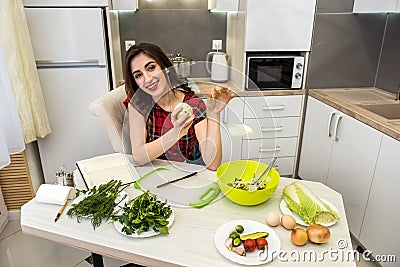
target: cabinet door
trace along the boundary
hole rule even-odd
[[[253,129],[253,132],[243,137],[245,139],[269,138],[292,137],[297,137],[299,129],[299,121],[300,121],[299,117],[280,117],[276,118],[271,118],[249,119],[244,119],[244,124],[248,125],[249,127]]]
[[[296,151],[297,137],[292,137],[288,138],[277,138],[261,139],[243,140],[242,157],[244,159],[254,158],[256,159],[272,157],[276,156],[279,157],[295,157]]]
[[[302,179],[321,182],[325,184],[328,176],[329,164],[330,163],[333,140],[333,128],[334,120],[338,115],[339,112],[333,108],[311,97],[308,97],[307,107],[305,117],[305,121],[303,133],[302,144],[299,166],[298,174]]]
[[[243,124],[243,111],[244,103],[242,98],[237,97],[231,100],[227,106],[221,113],[220,123],[221,127],[222,154],[222,164],[229,161],[242,159],[241,158],[242,136],[233,136],[229,133],[228,126],[232,124]]]
[[[288,117],[299,117],[300,115],[303,96],[301,95],[293,95],[291,96],[278,96],[256,97],[245,97],[246,104],[244,108],[244,118],[265,118]]]
[[[400,255],[400,249],[398,235],[396,232],[400,218],[400,209],[396,206],[400,201],[400,196],[399,192],[400,184],[399,174],[400,156],[400,142],[388,136],[384,135],[382,141],[379,155],[372,184],[359,240],[361,243],[375,255],[397,255],[397,259]],[[383,266],[394,266],[394,264],[379,262]]]
[[[367,13],[388,12],[392,12],[396,10],[397,0],[378,0],[380,1],[372,0],[354,0],[353,11],[355,13]]]
[[[365,211],[366,205],[375,167],[382,137],[382,133],[344,114],[340,114],[335,121],[334,141],[328,175],[327,182],[328,186],[342,194],[343,198],[350,231],[352,232],[355,237],[359,237],[362,221]]]
[[[246,23],[246,32],[245,51],[310,51],[311,40],[314,20],[316,0],[248,0],[247,6]]]
[[[293,175],[294,167],[295,157],[279,157],[274,167],[279,173],[281,177],[292,177]],[[250,160],[253,160],[258,161],[269,164],[272,160],[274,158],[270,157],[268,158],[255,158]]]

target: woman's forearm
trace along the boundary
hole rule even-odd
[[[220,166],[222,157],[222,149],[220,129],[220,125],[219,114],[209,112],[207,115],[207,124],[206,137],[201,144],[203,159],[208,169],[212,170],[216,170]]]
[[[132,150],[133,160],[134,158],[135,163],[139,165],[143,165],[152,161],[156,159],[172,147],[182,136],[176,128],[173,128],[167,132],[160,137],[155,140],[141,145]]]

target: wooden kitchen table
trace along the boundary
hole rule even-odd
[[[127,237],[117,232],[112,223],[104,223],[94,231],[89,220],[84,220],[80,223],[66,215],[71,201],[58,221],[54,223],[54,218],[60,208],[56,205],[39,203],[34,199],[25,204],[21,209],[21,228],[24,233],[46,239],[69,246],[88,251],[97,256],[102,255],[146,266],[238,266],[238,264],[231,261],[220,254],[214,244],[214,235],[220,226],[232,220],[253,220],[265,224],[266,216],[270,211],[280,212],[279,205],[282,198],[282,191],[284,187],[296,180],[282,177],[279,186],[274,194],[269,200],[262,204],[250,207],[240,206],[223,197],[200,209],[176,207],[172,207],[175,215],[175,220],[169,230],[169,235],[160,235],[147,238],[135,238]],[[324,266],[356,266],[353,252],[342,198],[340,194],[320,183],[306,181],[302,181],[314,192],[336,206],[341,218],[335,225],[330,227],[332,237],[328,243],[320,245],[309,243],[301,247],[294,246],[290,240],[290,231],[280,226],[272,228],[281,240],[281,252],[274,260],[262,265],[281,266],[311,266],[315,265]],[[185,179],[185,184],[205,176],[215,175],[207,170],[198,174],[196,178]],[[135,168],[142,175],[155,166]],[[98,265],[102,265],[101,257]]]

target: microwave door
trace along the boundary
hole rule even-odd
[[[262,89],[284,89],[291,88],[292,82],[292,77],[294,58],[270,57],[266,58],[254,58],[249,61],[249,76],[248,78],[253,82],[249,82],[247,88],[251,90]]]

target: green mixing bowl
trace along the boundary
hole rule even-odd
[[[236,161],[228,162],[222,165],[217,169],[216,174],[218,179],[217,182],[221,190],[228,199],[235,203],[246,206],[251,206],[261,204],[270,198],[274,193],[280,181],[280,175],[273,167],[269,172],[269,177],[266,177],[265,188],[251,192],[246,190],[235,188],[227,184],[234,184],[235,178],[240,179],[243,181],[249,181],[254,177],[258,177],[269,165],[255,161],[249,160],[238,160]]]

